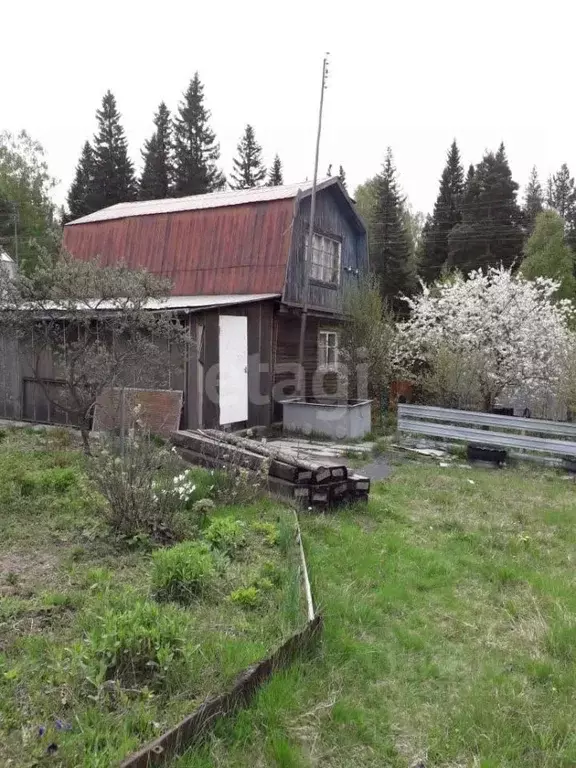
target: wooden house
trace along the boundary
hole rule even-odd
[[[194,342],[178,374],[168,376],[167,387],[183,390],[182,428],[266,425],[281,417],[280,400],[294,394],[303,296],[305,255],[310,213],[311,183],[303,183],[170,199],[118,204],[69,223],[64,228],[64,247],[78,260],[99,257],[104,265],[121,263],[169,278],[173,283],[172,295],[164,307],[176,313],[187,326]],[[309,279],[309,310],[305,342],[306,394],[312,396],[314,383],[337,369],[343,290],[358,281],[368,267],[366,229],[344,187],[336,177],[318,183],[311,262],[307,263]],[[33,380],[22,385],[20,416],[31,419],[38,410]]]

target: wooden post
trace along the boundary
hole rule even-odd
[[[299,356],[298,383],[297,390],[300,397],[305,397],[305,389],[304,352],[309,296],[309,267],[311,260],[313,245],[314,224],[316,201],[316,192],[322,119],[324,96],[328,71],[328,58],[326,53],[322,67],[322,78],[315,157],[313,180],[311,193],[310,216],[308,235],[308,241],[305,248],[303,268],[302,299],[302,306],[299,343]]]

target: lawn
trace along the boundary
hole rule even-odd
[[[375,486],[368,508],[301,518],[314,595],[325,617],[325,634],[317,656],[277,676],[235,721],[220,724],[208,745],[179,759],[177,768],[253,766],[326,766],[339,767],[377,766],[441,768],[565,768],[576,766],[576,509],[574,484],[553,472],[530,468],[487,470],[406,463],[396,467],[390,480]]]
[[[199,577],[186,575],[186,589],[177,591],[181,581],[161,581],[183,563],[157,558],[174,550],[156,548],[146,539],[127,540],[112,533],[101,514],[105,502],[93,488],[85,461],[66,431],[0,430],[0,766],[112,767],[132,751],[179,721],[210,693],[217,693],[248,665],[262,658],[304,622],[300,592],[293,512],[266,499],[240,507],[216,505],[197,538],[203,542],[191,563],[202,566]],[[200,496],[207,494],[214,478],[203,470],[194,470]]]

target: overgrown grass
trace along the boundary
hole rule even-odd
[[[201,537],[213,560],[200,590],[191,552],[169,557],[169,551],[151,547],[149,540],[129,543],[110,532],[100,511],[103,499],[95,492],[86,473],[84,457],[59,437],[57,444],[49,431],[6,430],[0,448],[0,765],[29,766],[49,763],[66,768],[111,766],[187,714],[208,695],[229,684],[239,671],[265,655],[303,622],[297,582],[297,564],[292,513],[266,499],[247,506],[215,507],[204,524],[211,537]],[[198,469],[197,481],[207,492],[214,484],[214,477]],[[247,602],[230,598],[239,589],[257,597]]]
[[[576,765],[576,588],[576,499],[574,483],[536,468],[496,470],[452,468],[407,463],[397,467],[390,480],[375,487],[368,507],[301,520],[315,597],[325,617],[325,636],[317,657],[275,677],[260,693],[254,705],[229,723],[222,723],[208,745],[177,761],[177,768],[252,766],[374,766],[444,768],[566,768]]]

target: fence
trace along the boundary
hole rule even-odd
[[[398,432],[457,441],[471,442],[489,446],[494,446],[553,455],[563,457],[576,457],[576,423],[550,421],[434,407],[416,405],[398,404]]]

